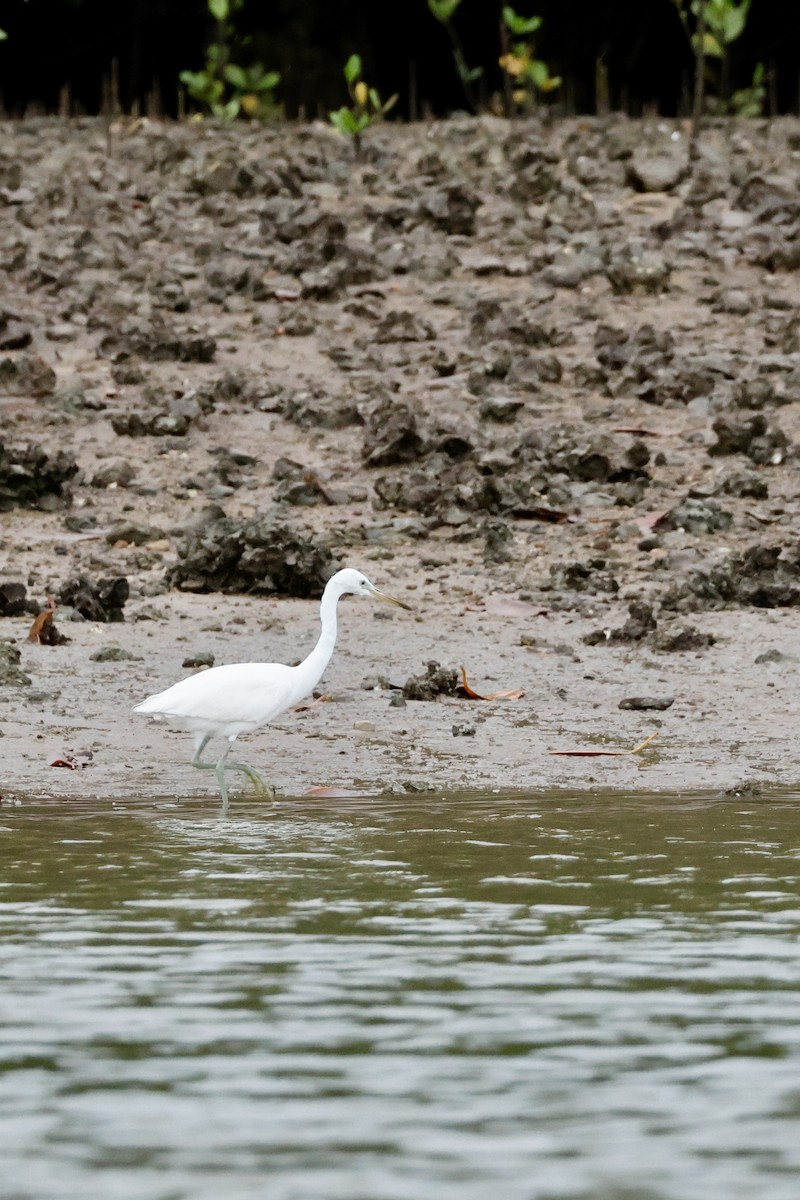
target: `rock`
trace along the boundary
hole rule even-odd
[[[621,628],[612,631],[608,640],[615,643],[628,643],[640,641],[656,630],[656,622],[651,605],[643,601],[632,601],[629,605],[629,618]]]
[[[478,197],[459,183],[442,189],[430,189],[424,195],[420,205],[420,212],[445,233],[472,237],[475,232],[475,214],[480,204]]]
[[[568,563],[558,563],[550,565],[550,586],[563,591],[586,592],[591,594],[604,593],[616,593],[619,589],[618,582],[607,568],[605,560],[595,559],[585,563],[575,561]]]
[[[472,724],[468,722],[459,722],[452,725],[452,735],[455,737],[471,737],[476,735],[476,727]]]
[[[190,330],[180,331],[160,319],[129,318],[101,339],[98,354],[118,364],[132,357],[155,362],[172,361],[183,362],[208,363],[213,361],[216,353],[216,342],[214,338]]]
[[[0,512],[16,507],[29,507],[49,510],[69,505],[72,499],[70,485],[79,470],[73,455],[63,450],[50,455],[38,443],[30,443],[23,447],[12,447],[0,441]]]
[[[635,190],[642,192],[668,192],[677,186],[689,172],[689,154],[684,139],[674,141],[662,142],[654,146],[649,141],[635,149],[627,165],[628,180]]]
[[[769,494],[767,483],[758,475],[748,471],[734,471],[724,478],[718,490],[724,494],[740,498],[767,499]]]
[[[606,275],[615,294],[627,294],[638,290],[654,294],[667,290],[671,274],[671,265],[661,252],[636,245],[617,245],[611,253],[606,268]]]
[[[773,663],[780,663],[788,661],[796,661],[795,656],[788,655],[775,648],[770,649],[757,655],[754,660],[754,663],[759,665]]]
[[[511,397],[499,397],[486,400],[480,406],[480,416],[485,420],[504,424],[514,421],[517,415],[524,407],[524,401]]]
[[[112,414],[110,419],[112,427],[117,435],[134,437],[151,436],[161,437],[170,436],[186,436],[194,421],[201,415],[201,407],[196,397],[189,394],[171,400],[167,407],[158,407],[153,411],[129,409],[124,412]]]
[[[403,686],[402,693],[407,700],[426,701],[432,701],[443,695],[455,695],[458,684],[458,675],[455,668],[442,667],[437,661],[429,661],[423,674],[410,677]]]
[[[210,521],[189,532],[178,549],[178,562],[167,574],[167,583],[186,591],[207,592],[218,591],[262,595],[284,595],[318,598],[333,565],[329,549],[304,533],[264,515],[237,521],[224,517]]]
[[[687,626],[677,631],[667,630],[661,630],[652,638],[652,646],[654,650],[667,653],[683,652],[704,650],[715,644],[716,640],[713,635],[702,632],[691,626]]]
[[[130,593],[128,580],[123,577],[101,579],[95,584],[83,575],[76,579],[69,581],[62,586],[57,598],[59,604],[73,608],[86,620],[98,622],[120,622],[124,620],[123,609]]]
[[[702,500],[688,497],[668,513],[661,523],[664,528],[684,531],[693,534],[712,534],[726,531],[732,526],[732,513],[722,509],[715,500]]]
[[[44,396],[52,394],[56,385],[56,374],[52,367],[38,355],[24,355],[16,359],[7,358],[0,360],[0,390],[7,393],[17,395]]]
[[[624,698],[620,701],[618,706],[620,710],[645,711],[664,711],[670,708],[674,702],[674,696],[660,698],[649,696],[635,696]]]
[[[130,651],[122,647],[114,645],[109,645],[100,648],[90,655],[90,661],[103,663],[105,662],[138,661],[136,656]]]
[[[434,340],[436,336],[434,328],[428,322],[409,311],[403,310],[392,310],[379,323],[375,331],[374,340],[378,343],[403,342],[417,342]]]
[[[32,342],[32,333],[30,327],[16,320],[9,320],[4,314],[0,314],[0,351],[12,351],[26,348]]]
[[[215,660],[215,656],[213,652],[209,651],[201,651],[189,655],[182,661],[182,668],[192,669],[207,668],[213,667]]]
[[[712,424],[712,428],[718,439],[708,450],[710,456],[720,456],[738,453],[746,454],[754,462],[761,465],[776,465],[784,461],[789,445],[789,440],[779,427],[769,425],[764,415],[760,413],[749,419],[740,422],[720,415]]]
[[[0,641],[0,686],[7,687],[27,686],[31,685],[31,679],[18,665],[21,658],[20,652],[12,643],[5,641]]]
[[[92,486],[99,489],[126,487],[131,483],[136,476],[136,469],[128,460],[118,459],[110,462],[99,469],[93,476],[91,482]]]
[[[421,436],[418,430],[416,413],[407,404],[388,399],[381,402],[372,410],[367,418],[362,451],[363,460],[367,466],[382,466],[400,462],[406,462],[420,457],[423,445]]]
[[[661,601],[663,610],[688,611],[703,609],[720,609],[732,605],[750,606],[759,608],[800,607],[800,551],[795,544],[784,552],[780,546],[769,546],[757,544],[748,548],[742,554],[730,555],[702,570],[694,570],[666,590]]]
[[[38,607],[33,600],[27,598],[26,586],[20,582],[7,582],[0,585],[0,616],[11,617],[16,617],[28,614],[34,614],[38,611]]]
[[[106,534],[106,541],[112,545],[123,543],[138,546],[163,539],[165,535],[163,531],[154,527],[131,521],[121,520],[114,523]]]
[[[389,707],[400,708],[406,707],[407,703],[404,695],[400,692],[395,692],[391,697],[389,703]]]

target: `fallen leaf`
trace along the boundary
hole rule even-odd
[[[35,619],[27,635],[27,641],[41,645],[57,645],[70,640],[58,631],[53,620],[57,606],[53,597],[47,596],[48,607],[40,612]]]
[[[657,730],[633,749],[625,750],[611,750],[589,749],[565,750],[550,750],[548,754],[560,756],[583,757],[596,757],[600,756],[615,757],[633,755],[637,754],[650,744],[657,735]]]
[[[61,757],[56,759],[51,763],[51,767],[65,768],[71,770],[83,769],[93,765],[93,751],[83,751],[76,754],[66,753]]]
[[[506,690],[489,693],[485,695],[478,693],[472,689],[468,683],[465,668],[461,665],[462,684],[457,687],[457,693],[469,699],[476,700],[519,699],[524,695],[523,690]]]
[[[634,427],[614,427],[610,432],[627,434],[640,437],[658,437],[663,436],[661,432],[644,428]]]

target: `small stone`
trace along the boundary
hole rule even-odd
[[[468,737],[475,736],[476,732],[476,727],[472,724],[468,722],[461,722],[452,724],[452,735],[455,737]]]
[[[396,691],[391,697],[389,703],[389,707],[399,708],[403,708],[407,706],[406,700],[402,693]]]
[[[618,704],[619,710],[648,711],[664,711],[670,708],[674,702],[674,697],[667,697],[661,698],[655,697],[642,696],[624,698]]]
[[[108,662],[131,661],[136,660],[136,656],[131,652],[122,647],[110,645],[101,648],[90,655],[90,661],[99,662]]]
[[[793,656],[785,654],[776,648],[771,648],[766,651],[756,656],[754,660],[755,664],[779,663],[793,660]]]
[[[215,656],[213,652],[209,651],[201,651],[190,655],[182,661],[182,667],[191,669],[206,668],[213,667],[215,660]]]
[[[367,720],[360,720],[354,722],[353,727],[355,731],[370,733],[374,733],[376,728],[374,722]]]
[[[132,481],[136,474],[135,468],[127,460],[116,460],[103,467],[94,474],[91,481],[93,488],[106,489],[110,487],[127,487]]]

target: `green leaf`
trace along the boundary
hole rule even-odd
[[[5,30],[1,29],[0,30],[0,41],[2,41],[7,40],[8,36],[7,32]]]
[[[382,111],[382,105],[379,93],[375,88],[370,88],[368,93],[370,102],[376,111]]]
[[[542,60],[533,60],[528,67],[528,75],[536,87],[541,90],[549,90],[550,78],[548,67]]]
[[[349,85],[353,85],[360,77],[362,69],[362,61],[360,55],[354,53],[347,61],[344,68],[344,75],[346,80]]]
[[[275,71],[270,71],[263,75],[254,85],[256,91],[261,92],[270,91],[277,87],[281,80],[281,76],[279,72]]]
[[[460,5],[461,0],[428,0],[428,6],[431,13],[439,22],[445,25],[449,23]]]
[[[248,76],[244,69],[234,64],[227,64],[223,70],[223,77],[234,87],[243,90],[247,90],[249,86],[249,81]]]
[[[329,113],[329,118],[333,125],[341,132],[347,136],[352,136],[359,131],[359,126],[353,113],[349,108],[343,107],[338,110]]]
[[[527,36],[537,31],[540,27],[542,23],[542,18],[537,16],[527,18],[523,17],[516,13],[514,9],[509,6],[504,6],[502,13],[504,22],[509,31],[516,36]]]
[[[225,103],[216,103],[212,105],[212,110],[214,115],[225,121],[233,121],[238,116],[241,106],[240,100],[237,96]]]
[[[227,21],[230,11],[229,0],[208,0],[208,8],[212,16],[219,22]]]

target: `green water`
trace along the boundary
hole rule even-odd
[[[719,1200],[796,1200],[800,1192],[800,804],[789,797],[717,800],[667,797],[492,796],[396,800],[233,803],[226,818],[212,805],[35,803],[0,809],[0,1193],[4,1200]]]

